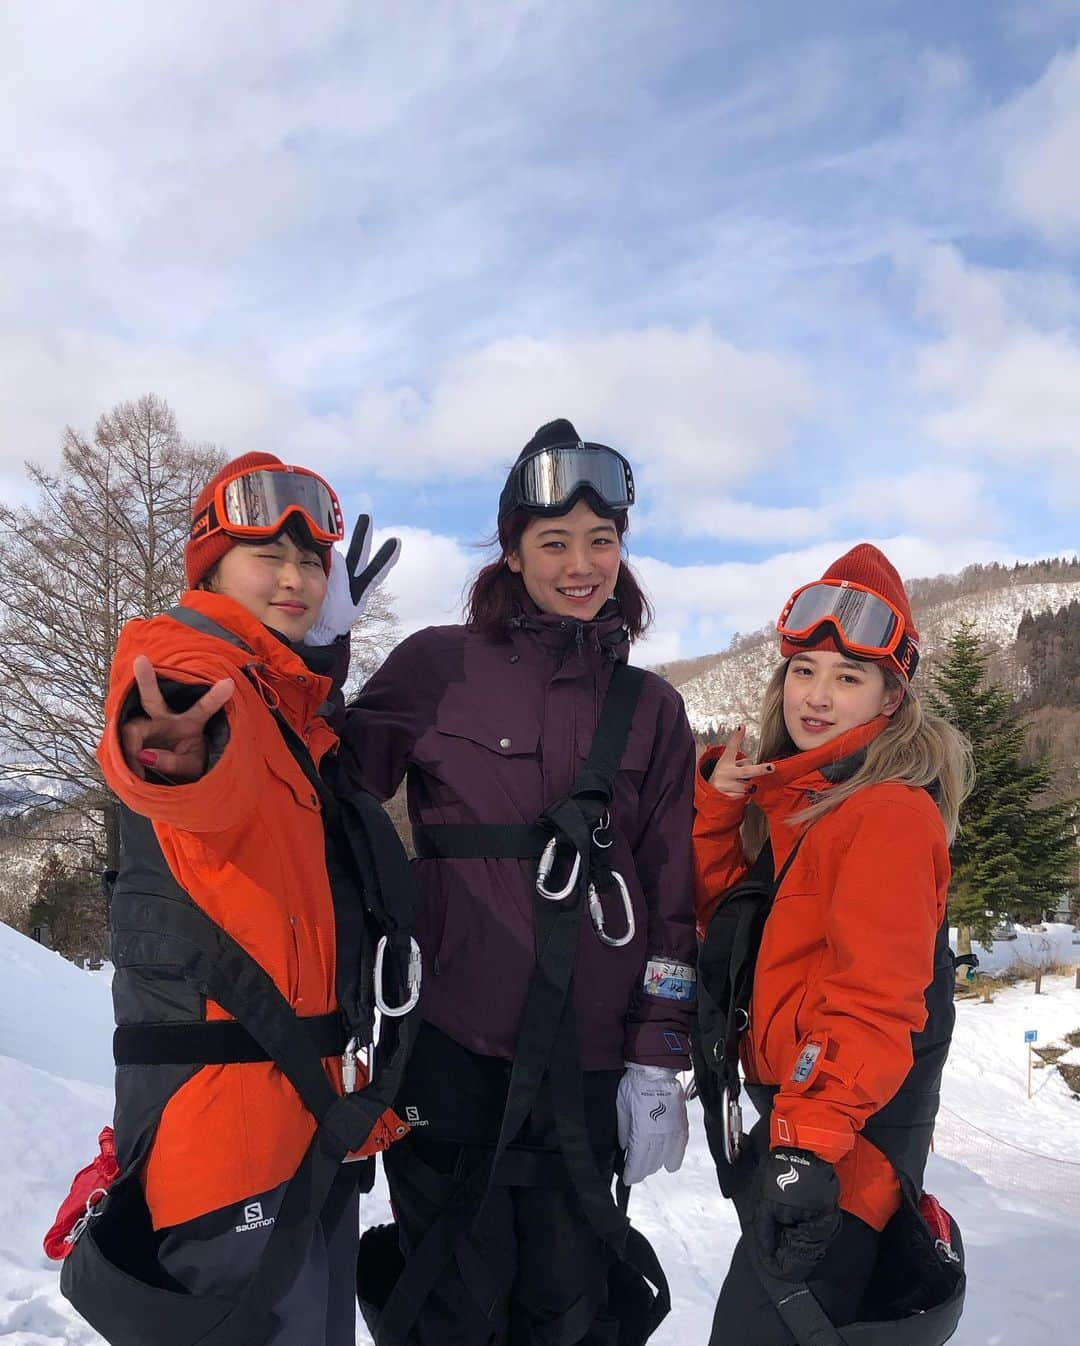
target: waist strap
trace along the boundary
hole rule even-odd
[[[414,826],[412,834],[417,857],[423,859],[462,859],[479,858],[502,859],[539,859],[552,834],[551,830],[537,824],[439,824]]]
[[[259,1044],[244,1025],[234,1020],[179,1023],[133,1024],[119,1026],[114,1030],[113,1049],[115,1065],[210,1065],[269,1061],[275,1058]],[[339,1010],[319,1016],[298,1017],[298,1023],[307,1033],[320,1058],[338,1056],[344,1053],[349,1037]]]

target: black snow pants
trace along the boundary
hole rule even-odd
[[[743,1233],[738,1240],[716,1306],[709,1346],[793,1346],[795,1339],[781,1318],[751,1261],[746,1242],[753,1234]],[[844,1326],[859,1320],[861,1303],[876,1260],[880,1234],[855,1216],[843,1211],[840,1233],[806,1282],[835,1326]]]
[[[574,1346],[615,1346],[619,1326],[607,1308],[607,1282],[614,1258],[592,1229],[580,1207],[561,1160],[551,1103],[546,1085],[512,1148],[500,1182],[487,1183],[507,1093],[511,1062],[472,1053],[430,1025],[422,1025],[394,1108],[413,1127],[410,1135],[387,1151],[384,1161],[402,1252],[406,1259],[445,1210],[451,1192],[461,1233],[456,1254],[427,1297],[410,1335],[410,1346],[537,1346],[548,1341],[544,1328],[582,1300],[595,1306],[590,1325]],[[615,1096],[622,1071],[584,1073],[586,1122],[592,1149],[601,1172],[613,1176],[617,1147]]]
[[[356,1346],[355,1272],[359,1234],[359,1164],[346,1163],[332,1187],[295,1283],[274,1309],[282,1322],[265,1346]],[[160,1262],[172,1276],[190,1291],[201,1294],[239,1294],[250,1278],[268,1240],[287,1183],[166,1230],[158,1253]]]

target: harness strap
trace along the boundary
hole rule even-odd
[[[113,1036],[113,1054],[116,1066],[141,1065],[211,1065],[270,1061],[271,1057],[242,1024],[234,1020],[180,1023],[136,1023],[117,1026]],[[300,1022],[310,1036],[311,1044],[321,1059],[344,1054],[349,1036],[340,1012],[336,1011],[324,1015],[300,1017]]]
[[[157,938],[161,963],[169,965],[237,1020],[179,1025],[126,1025],[117,1030],[121,1052],[150,1054],[165,1046],[178,1052],[199,1052],[190,1063],[209,1063],[207,1052],[259,1052],[226,1060],[272,1060],[290,1082],[317,1123],[311,1143],[288,1186],[265,1249],[234,1310],[201,1341],[201,1346],[233,1346],[238,1339],[265,1339],[273,1308],[293,1282],[344,1155],[361,1148],[397,1094],[416,1030],[417,1013],[382,1022],[377,1076],[361,1091],[339,1097],[325,1072],[323,1058],[343,1051],[346,1028],[341,1012],[301,1019],[262,966],[234,938],[191,901],[157,900],[145,904],[146,929],[129,931],[136,938],[149,934]],[[275,715],[284,742],[320,797],[327,826],[338,826],[361,873],[365,903],[393,946],[409,943],[411,872],[390,821],[373,799],[354,799],[347,804],[350,826],[342,824],[344,810],[323,783],[302,739],[280,715]],[[248,650],[241,638],[189,608],[176,607],[168,615],[193,628]],[[140,1163],[149,1144],[150,1131],[137,1157]]]
[[[456,1259],[464,1279],[486,1312],[493,1308],[498,1292],[485,1268],[470,1253],[469,1232],[482,1218],[488,1195],[506,1171],[513,1142],[529,1117],[545,1077],[549,1079],[563,1165],[591,1226],[610,1248],[658,1287],[653,1316],[659,1321],[671,1306],[666,1283],[655,1254],[641,1235],[631,1242],[625,1208],[617,1206],[592,1154],[585,1121],[582,1077],[571,988],[588,882],[592,833],[614,795],[614,784],[644,681],[643,671],[621,663],[615,665],[587,760],[565,796],[548,807],[533,825],[443,825],[418,830],[418,851],[427,846],[434,857],[471,858],[537,858],[553,836],[568,843],[583,859],[575,889],[562,901],[549,901],[534,893],[533,906],[537,960],[521,1022],[499,1136],[489,1161],[458,1186],[416,1249],[412,1251],[378,1321],[377,1346],[399,1346],[406,1341],[426,1298],[450,1261]],[[574,1346],[587,1331],[598,1306],[582,1299],[544,1329],[544,1346]],[[469,1205],[482,1181],[486,1190],[478,1212],[470,1218]]]
[[[550,831],[536,824],[434,824],[413,826],[412,833],[417,857],[421,859],[459,859],[480,858],[503,859],[539,859],[551,835]]]

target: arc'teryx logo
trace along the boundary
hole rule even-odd
[[[784,1190],[789,1186],[795,1183],[799,1180],[799,1175],[793,1164],[786,1172],[778,1176],[776,1180],[776,1184],[780,1190]]]
[[[274,1224],[274,1217],[264,1217],[262,1203],[257,1201],[246,1204],[243,1209],[243,1223],[236,1226],[234,1232],[246,1232],[256,1229],[268,1227]]]

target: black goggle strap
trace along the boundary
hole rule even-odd
[[[212,502],[193,519],[190,532],[190,540],[195,540],[216,530],[220,525],[213,502]]]

